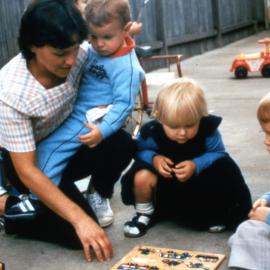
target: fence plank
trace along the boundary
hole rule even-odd
[[[180,53],[188,56],[200,53],[231,42],[256,32],[257,27],[262,30],[264,26],[264,0],[149,0],[142,13],[143,30],[141,34],[135,37],[137,44],[148,44],[153,46],[157,53],[164,53],[166,46],[173,53]],[[0,67],[18,52],[17,43],[17,35],[19,23],[23,10],[30,0],[0,0]],[[132,8],[133,18],[136,19],[144,0],[129,0]]]

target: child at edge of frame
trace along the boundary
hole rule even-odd
[[[153,114],[155,119],[143,125],[137,141],[137,148],[136,159],[132,166],[124,175],[121,181],[122,189],[121,193],[123,202],[128,205],[134,205],[136,213],[131,220],[124,224],[124,233],[126,237],[139,237],[145,234],[150,226],[163,219],[169,219],[183,225],[211,232],[221,232],[227,229],[233,229],[241,222],[246,219],[251,205],[251,195],[240,170],[238,166],[226,151],[218,127],[222,121],[221,117],[208,114],[207,105],[203,90],[193,79],[183,77],[172,81],[163,87],[158,94],[153,107]]]
[[[230,238],[228,243],[231,249],[228,265],[230,269],[261,270],[270,270],[270,195],[270,191],[264,193],[261,197],[254,202],[252,208],[249,213],[249,219],[240,224],[235,233]],[[270,92],[260,100],[257,109],[257,118],[264,134],[264,143],[268,152],[270,153]]]

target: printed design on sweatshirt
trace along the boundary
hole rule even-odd
[[[87,69],[88,71],[89,72],[95,77],[101,80],[105,79],[103,78],[108,78],[107,73],[104,67],[104,65],[99,65],[97,62],[97,60],[95,60],[91,63],[90,64]]]

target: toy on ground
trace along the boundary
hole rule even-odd
[[[230,71],[234,73],[236,78],[241,79],[246,78],[248,74],[248,73],[255,72],[261,72],[262,76],[266,78],[270,78],[270,38],[265,38],[257,41],[260,44],[264,44],[265,46],[265,51],[259,52],[260,53],[248,54],[241,54],[236,57],[233,62]]]
[[[224,259],[225,255],[221,254],[200,252],[196,252],[187,250],[183,250],[163,248],[151,246],[136,246],[125,256],[117,263],[110,270],[173,270],[189,270],[193,269],[202,270],[214,270],[218,268],[218,267]]]

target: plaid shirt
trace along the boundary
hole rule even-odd
[[[6,65],[0,70],[0,145],[9,151],[14,152],[27,152],[36,150],[36,143],[53,131],[64,121],[71,112],[76,98],[80,79],[82,74],[82,68],[86,59],[87,53],[81,48],[78,55],[77,64],[72,68],[70,73],[67,78],[66,82],[50,89],[45,89],[32,75],[27,68],[25,59],[20,53],[15,57]]]

